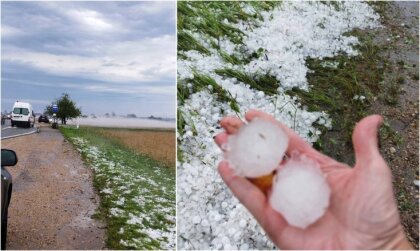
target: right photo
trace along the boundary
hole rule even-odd
[[[419,249],[419,22],[419,2],[286,2],[210,2],[181,1],[177,3],[177,100],[177,250],[315,249]]]

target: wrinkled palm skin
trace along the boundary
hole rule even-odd
[[[225,160],[219,164],[219,172],[226,183],[233,193],[257,220],[274,243],[281,249],[412,249],[405,236],[400,220],[392,186],[392,175],[390,169],[378,151],[377,132],[382,122],[382,117],[374,115],[365,118],[357,124],[353,133],[353,144],[356,156],[356,165],[352,168],[316,151],[293,131],[269,115],[259,111],[251,110],[244,116],[249,122],[256,117],[272,121],[277,124],[288,134],[290,143],[287,152],[297,151],[311,157],[319,163],[322,170],[326,175],[327,181],[331,189],[330,205],[325,214],[317,221],[304,230],[289,225],[282,215],[272,209],[268,202],[268,196],[245,178],[237,176]],[[239,118],[227,117],[220,122],[225,131],[219,134],[215,138],[216,143],[220,146],[226,143],[229,134],[234,134],[244,123]]]

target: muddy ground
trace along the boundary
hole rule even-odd
[[[93,188],[91,170],[85,167],[78,153],[69,142],[66,142],[60,132],[47,126],[42,126],[39,133],[10,139],[2,140],[2,147],[16,151],[18,158],[17,166],[7,168],[13,177],[13,191],[9,211],[7,249],[104,249],[105,232],[104,224],[92,218],[99,203],[99,199]]]
[[[414,245],[415,249],[419,249],[419,188],[413,182],[419,179],[419,80],[419,2],[393,2],[386,12],[385,29],[377,37],[378,43],[388,46],[382,53],[389,60],[390,70],[386,73],[385,81],[398,81],[399,91],[396,98],[396,104],[391,105],[379,100],[372,105],[371,112],[381,114],[397,134],[393,138],[382,140],[381,145],[381,151],[390,166],[394,176],[394,187],[400,212],[401,219],[410,242]]]

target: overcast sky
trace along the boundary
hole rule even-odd
[[[107,112],[125,115],[131,113],[141,116],[155,115],[175,118],[176,90],[176,2],[169,2],[1,2],[1,53],[1,99],[2,111],[11,110],[15,100],[32,102],[35,112],[43,112],[46,105],[66,91],[81,108],[84,114],[103,114]]]

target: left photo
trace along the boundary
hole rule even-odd
[[[25,2],[1,2],[1,165],[2,169],[1,196],[1,249],[23,250],[28,249],[99,249],[127,250],[176,249],[176,13],[176,2]]]

